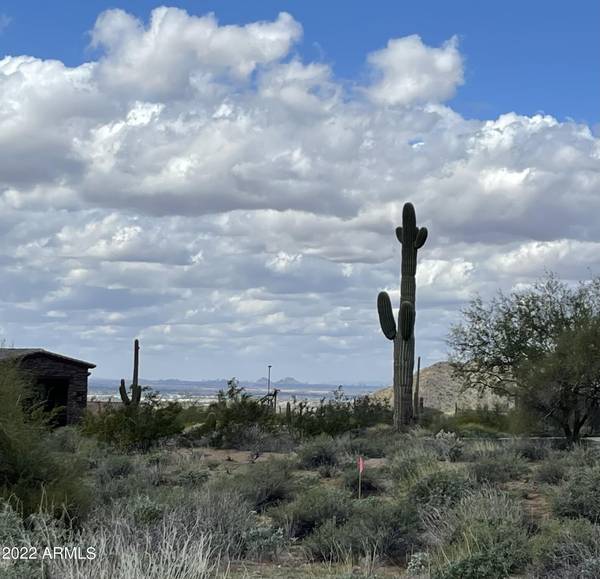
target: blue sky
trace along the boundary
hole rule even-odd
[[[600,122],[600,3],[589,0],[560,1],[554,0],[504,0],[500,2],[425,0],[414,2],[389,0],[351,1],[272,0],[248,1],[223,1],[169,2],[198,16],[213,11],[221,24],[242,24],[262,19],[273,20],[280,11],[286,11],[303,24],[304,36],[297,49],[308,60],[323,59],[332,64],[336,74],[351,81],[365,74],[364,55],[383,47],[388,38],[419,34],[426,44],[437,46],[454,35],[458,35],[461,52],[466,59],[465,84],[450,104],[466,117],[492,118],[509,111],[530,115],[542,111],[561,119],[570,118],[594,126]],[[162,4],[143,0],[114,2],[94,1],[77,2],[61,0],[50,2],[4,0],[0,12],[11,20],[0,36],[0,52],[6,54],[26,54],[46,58],[57,58],[71,65],[79,64],[94,55],[87,48],[90,30],[100,12],[117,6],[146,21],[152,8]]]
[[[271,363],[277,374],[315,382],[363,382],[391,380],[391,344],[381,335],[375,306],[378,291],[387,290],[397,308],[400,247],[394,233],[406,201],[414,203],[418,222],[431,232],[418,257],[416,351],[425,366],[447,358],[445,336],[469,298],[528,285],[549,269],[570,282],[600,274],[600,119],[599,6],[598,2],[300,2],[181,2],[167,9],[148,2],[21,2],[4,1],[0,9],[0,338],[19,347],[42,347],[96,363],[95,375],[108,378],[129,375],[132,339],[141,339],[145,376],[151,378],[259,377]]]

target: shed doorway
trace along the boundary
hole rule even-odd
[[[48,412],[54,411],[54,415],[51,422],[55,426],[65,426],[67,423],[67,409],[69,386],[70,381],[68,377],[43,377],[38,380],[38,384],[44,405],[44,410]]]

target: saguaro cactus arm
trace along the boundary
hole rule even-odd
[[[121,379],[120,383],[119,392],[122,400],[125,405],[130,405],[131,401],[128,396],[127,391],[125,384],[125,380]]]
[[[383,333],[389,340],[393,340],[396,336],[397,330],[390,298],[387,292],[379,292],[377,300],[377,306],[381,328]]]
[[[425,243],[428,235],[428,231],[426,227],[420,227],[422,228],[418,228],[417,233],[414,244],[415,248],[416,249],[420,249]]]

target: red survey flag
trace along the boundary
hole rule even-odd
[[[364,466],[365,466],[364,460],[362,456],[359,456],[357,461],[358,467],[358,472],[362,474],[364,470]]]

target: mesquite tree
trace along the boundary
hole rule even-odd
[[[402,246],[401,264],[400,304],[397,329],[389,295],[385,292],[379,292],[377,303],[380,323],[384,335],[394,342],[394,372],[393,377],[394,423],[396,429],[413,421],[413,395],[412,390],[414,359],[414,335],[415,313],[417,250],[424,245],[428,234],[427,227],[416,227],[416,215],[412,203],[406,203],[403,208],[402,219],[402,226],[396,228],[396,235]]]
[[[463,311],[463,321],[452,327],[448,339],[453,367],[466,386],[489,391],[514,400],[522,411],[530,413],[561,428],[569,442],[578,443],[583,429],[600,411],[600,276],[574,286],[559,280],[556,275],[549,273],[526,289],[514,290],[508,294],[500,292],[486,304],[480,297],[474,298]]]
[[[142,387],[140,386],[138,381],[139,359],[139,339],[134,339],[134,357],[133,380],[130,387],[131,393],[131,398],[129,398],[125,384],[125,380],[121,379],[119,390],[122,401],[127,406],[131,405],[136,406],[140,403]]]

